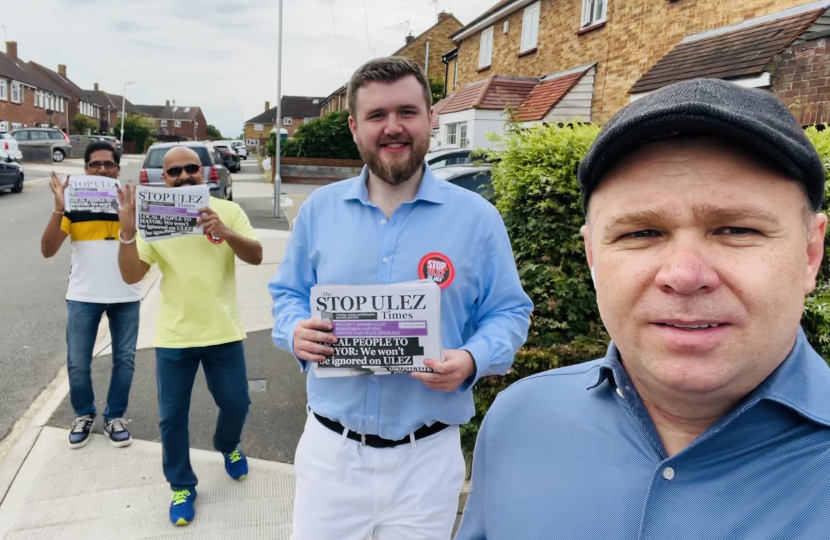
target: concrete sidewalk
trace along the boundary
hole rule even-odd
[[[249,336],[245,343],[252,402],[251,412],[241,447],[250,455],[250,477],[241,483],[234,482],[225,474],[221,455],[211,449],[217,410],[200,371],[194,389],[190,421],[191,461],[199,479],[196,520],[186,528],[175,528],[167,519],[171,491],[163,476],[158,427],[153,339],[160,298],[160,276],[155,266],[142,283],[145,295],[142,301],[136,367],[127,417],[135,440],[131,447],[114,449],[103,435],[96,434],[86,448],[72,451],[67,445],[68,429],[74,416],[69,403],[65,367],[53,383],[39,410],[33,412],[29,424],[22,428],[0,467],[0,539],[141,539],[148,538],[251,539],[289,539],[293,493],[293,453],[305,419],[305,380],[292,356],[276,349],[271,342],[271,300],[266,286],[277,270],[288,242],[288,221],[265,215],[254,225],[264,251],[263,264],[254,267],[237,260],[237,291],[243,325]],[[234,176],[234,199],[248,212],[271,203],[272,192],[263,188],[258,170],[243,165],[243,170]],[[103,320],[94,352],[93,380],[99,412],[103,410],[111,368],[109,325]],[[100,418],[94,431],[101,433]]]

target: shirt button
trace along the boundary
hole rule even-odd
[[[381,225],[384,225],[388,222],[385,219],[380,221]]]
[[[624,395],[621,389],[619,387],[616,389],[616,393],[621,397],[624,398]]]
[[[674,469],[670,467],[666,467],[663,471],[663,475],[664,479],[668,480],[672,480],[674,478],[675,474],[675,473]]]
[[[386,257],[384,257],[383,260],[384,263],[388,263],[388,260],[390,260]]]
[[[369,419],[373,421],[374,420],[374,416],[370,416]]]

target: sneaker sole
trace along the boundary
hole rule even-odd
[[[125,447],[131,445],[133,441],[132,438],[131,438],[124,441],[117,442],[110,439],[110,443],[113,447],[120,448]]]
[[[176,526],[185,526],[190,524],[191,523],[183,518],[179,518],[179,520],[173,524]]]
[[[91,436],[91,435],[84,440],[78,443],[73,443],[70,441],[68,446],[72,449],[79,449],[84,447],[90,442]]]

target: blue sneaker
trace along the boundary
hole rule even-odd
[[[110,439],[111,445],[117,448],[128,446],[132,443],[132,439],[128,430],[124,427],[125,421],[121,418],[117,418],[105,423],[104,431]]]
[[[73,449],[77,449],[85,446],[89,443],[91,432],[94,422],[94,415],[84,415],[76,418],[73,422],[72,428],[69,434],[69,446]]]
[[[227,454],[223,453],[225,470],[233,480],[242,480],[246,478],[248,474],[248,465],[246,456],[238,448]]]
[[[195,488],[174,491],[172,497],[169,513],[170,521],[175,525],[180,526],[187,525],[193,521],[195,514],[194,502],[197,496]]]

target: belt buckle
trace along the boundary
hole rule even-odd
[[[366,436],[365,434],[361,434],[360,437],[361,437],[360,441],[362,446],[367,446],[366,441]]]

